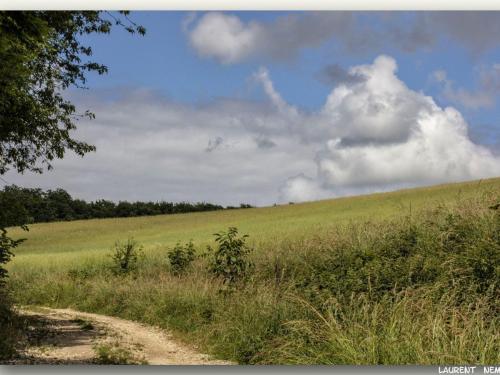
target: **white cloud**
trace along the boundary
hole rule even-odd
[[[7,181],[21,185],[48,188],[62,187],[75,196],[85,199],[137,200],[204,201],[234,205],[244,202],[259,205],[269,205],[279,201],[279,185],[289,177],[302,172],[313,173],[315,169],[313,158],[316,151],[312,145],[301,144],[285,130],[287,121],[281,113],[264,102],[229,100],[216,100],[200,105],[180,104],[166,99],[156,93],[131,88],[117,92],[94,93],[72,99],[83,108],[92,108],[98,118],[92,121],[80,121],[75,137],[96,145],[97,151],[82,158],[69,153],[64,159],[54,161],[54,170],[38,175],[32,174],[18,175],[12,172],[4,176]]]
[[[407,139],[421,109],[431,105],[431,99],[408,89],[405,84],[396,77],[395,73],[397,68],[396,63],[391,57],[380,56],[370,65],[357,66],[350,69],[350,74],[366,77],[363,81],[341,84],[334,89],[329,96],[321,112],[323,126],[326,133],[333,137],[341,137],[344,142],[393,142]]]
[[[253,54],[255,50],[259,48],[259,38],[262,33],[262,29],[260,25],[256,23],[243,24],[237,16],[220,13],[206,13],[190,33],[190,40],[191,44],[200,55],[207,57],[215,57],[223,63],[233,63],[241,60]]]
[[[321,151],[316,154],[317,172],[314,177],[303,175],[287,180],[282,191],[284,200],[322,198],[328,190],[331,196],[361,193],[377,190],[387,190],[393,188],[488,177],[500,175],[500,158],[493,155],[491,151],[470,141],[467,124],[459,112],[451,107],[441,108],[429,97],[408,88],[395,74],[397,66],[393,58],[381,55],[370,65],[364,65],[351,68],[351,72],[360,73],[367,78],[363,81],[341,84],[331,92],[318,118],[320,133],[326,140]]]
[[[283,114],[289,117],[298,117],[298,110],[294,107],[288,104],[275,89],[274,85],[269,76],[269,73],[267,69],[262,67],[254,74],[254,78],[261,83],[264,91],[270,100],[273,105]]]
[[[238,17],[229,13],[211,12],[203,15],[188,32],[188,36],[191,46],[202,56],[216,59],[225,64],[231,64],[258,57],[263,57],[281,60],[294,57],[301,49],[318,45],[335,35],[339,35],[355,44],[351,37],[353,33],[351,12],[327,12],[284,15],[271,22],[262,22],[254,21],[244,22]],[[358,34],[358,42],[362,42],[366,37],[360,39]]]
[[[273,84],[269,72],[263,68],[254,75],[269,98],[267,102],[220,99],[198,105],[175,103],[147,90],[120,90],[119,94],[106,92],[72,98],[83,108],[91,108],[98,115],[96,120],[79,124],[76,136],[97,146],[97,152],[82,158],[70,155],[54,163],[55,169],[42,175],[8,173],[4,179],[21,185],[48,188],[63,187],[75,196],[86,199],[200,201],[234,205],[242,202],[265,205],[281,202],[310,200],[403,187],[496,176],[500,176],[500,158],[484,147],[471,142],[468,135],[468,125],[458,111],[450,107],[441,109],[432,98],[410,89],[396,76],[397,66],[395,60],[387,56],[380,56],[371,64],[355,66],[347,70],[347,75],[364,79],[345,79],[333,89],[320,110],[310,113],[288,104]]]
[[[306,176],[302,172],[299,175],[288,178],[280,189],[281,196],[290,202],[299,202],[316,200],[331,197],[331,192],[321,186],[317,180]]]
[[[187,34],[192,47],[203,57],[213,58],[225,64],[231,64],[257,58],[261,59],[288,60],[294,58],[303,49],[317,46],[332,40],[338,42],[344,53],[364,55],[390,46],[406,52],[413,52],[420,49],[429,50],[436,46],[440,38],[459,44],[473,56],[477,56],[499,46],[500,22],[500,12],[418,12],[411,14],[399,12],[335,12],[316,12],[294,13],[278,17],[271,21],[243,21],[238,16],[228,13],[208,12],[195,21],[190,14],[183,26]]]

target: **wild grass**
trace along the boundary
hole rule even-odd
[[[145,360],[136,357],[131,351],[126,348],[121,347],[115,343],[112,344],[108,343],[101,343],[94,347],[96,354],[95,364],[102,365],[129,365],[148,364]]]
[[[489,209],[499,200],[500,178],[486,181],[434,187],[336,200],[267,208],[128,219],[111,219],[35,225],[10,266],[10,285],[17,303],[77,308],[81,310],[119,316],[169,328],[179,339],[195,343],[216,356],[241,363],[328,364],[492,364],[500,362],[499,300],[500,294],[500,218],[499,210]],[[209,271],[210,259],[197,258],[184,273],[172,273],[167,252],[177,241],[192,241],[200,253],[208,243],[214,245],[212,234],[230,226],[238,227],[240,233],[250,234],[252,272],[229,293],[223,293],[223,282]],[[138,261],[136,269],[126,274],[115,274],[108,254],[113,243],[132,235],[144,246],[145,256]]]

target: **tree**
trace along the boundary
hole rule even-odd
[[[86,73],[93,72],[104,74],[109,69],[104,65],[91,60],[92,50],[90,46],[81,45],[79,37],[86,34],[110,34],[113,25],[122,26],[128,33],[145,35],[145,28],[130,20],[128,11],[121,11],[116,14],[99,11],[18,11],[14,12],[0,11],[0,176],[12,168],[19,172],[30,171],[41,173],[45,167],[52,168],[51,162],[57,158],[62,158],[68,149],[82,156],[91,151],[96,150],[94,146],[72,138],[71,132],[76,129],[76,123],[81,117],[93,119],[95,115],[89,111],[77,115],[75,105],[63,97],[64,90],[70,87],[84,87],[86,82]],[[9,223],[0,222],[0,280],[7,275],[1,266],[10,259],[11,249],[19,243],[7,237],[5,228]]]
[[[83,155],[94,150],[94,146],[72,138],[71,131],[75,130],[77,120],[83,117],[94,118],[94,114],[89,111],[77,115],[75,105],[62,97],[65,90],[71,86],[84,87],[87,73],[92,72],[103,74],[107,72],[106,66],[87,59],[92,55],[91,47],[82,45],[79,39],[81,35],[96,33],[106,34],[110,32],[113,24],[121,26],[131,33],[145,34],[145,29],[128,18],[129,12],[123,11],[115,15],[109,12],[93,11],[74,11],[68,12],[40,11],[30,12],[26,11],[12,12],[0,11],[0,176],[13,167],[17,172],[32,171],[41,173],[45,167],[52,168],[51,162],[57,158],[62,158],[67,150]],[[10,308],[4,284],[7,272],[2,266],[13,256],[12,251],[23,240],[14,240],[8,237],[5,227],[14,225],[24,227],[29,220],[16,202],[6,198],[0,205],[0,332],[8,332]],[[13,340],[3,333],[0,337],[0,358],[11,355]]]
[[[75,106],[63,98],[62,94],[69,86],[84,87],[86,80],[85,74],[89,72],[106,73],[108,69],[105,65],[86,59],[92,55],[91,47],[82,45],[77,37],[85,34],[100,33],[109,34],[113,23],[124,26],[128,32],[144,34],[146,30],[129,20],[127,12],[119,12],[131,24],[127,27],[121,19],[108,12],[90,11],[61,12],[47,11],[25,12],[9,12],[1,11],[0,16],[0,107],[0,174],[5,173],[11,166],[21,172],[27,170],[41,172],[44,166],[51,168],[51,160],[63,157],[66,150],[70,150],[82,156],[86,153],[95,150],[94,146],[72,138],[70,132],[76,128],[75,123],[82,117],[93,118],[94,114],[88,111],[77,115]]]

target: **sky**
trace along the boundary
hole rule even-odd
[[[70,89],[65,94],[82,112],[88,109],[95,113],[97,119],[79,122],[73,137],[93,143],[98,150],[82,158],[68,153],[64,158],[53,163],[54,169],[41,174],[8,172],[4,177],[7,182],[27,187],[64,188],[72,195],[81,199],[196,201],[205,201],[226,205],[245,203],[262,206],[278,203],[308,201],[411,187],[500,176],[500,12],[132,12],[131,19],[147,28],[146,36],[132,36],[117,28],[109,35],[83,36],[80,41],[93,47],[93,59],[110,67],[107,76],[90,75],[87,82],[88,90]]]

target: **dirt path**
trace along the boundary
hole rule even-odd
[[[34,308],[22,308],[18,310],[26,320],[27,332],[23,349],[20,358],[14,363],[33,364],[45,363],[56,364],[140,364],[163,365],[224,365],[232,363],[211,359],[208,355],[202,354],[177,342],[166,332],[158,328],[118,318],[66,309]]]

